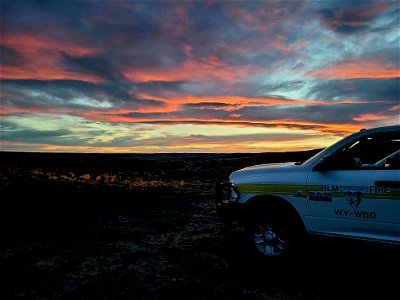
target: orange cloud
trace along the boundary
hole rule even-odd
[[[343,63],[323,69],[312,71],[308,73],[310,75],[314,77],[326,79],[342,79],[365,78],[373,78],[377,79],[390,78],[400,77],[400,71],[398,66],[386,66],[378,62],[373,62],[364,61],[360,62],[347,62]]]
[[[220,60],[211,54],[210,56],[198,59],[189,59],[180,65],[179,66],[175,66],[171,69],[127,69],[123,71],[124,76],[130,80],[136,82],[163,81],[171,82],[172,81],[187,80],[189,81],[205,79],[210,80],[214,79],[234,82],[239,80],[250,74],[253,74],[265,71],[263,68],[251,66],[244,66],[236,67],[228,64]],[[185,50],[189,53],[190,49],[189,48]]]
[[[102,82],[103,80],[99,77],[94,75],[64,70],[59,61],[61,53],[66,53],[75,56],[83,56],[93,54],[99,51],[98,48],[72,44],[65,41],[65,39],[56,40],[43,36],[33,36],[21,34],[7,34],[1,37],[1,45],[12,49],[16,49],[23,57],[23,65],[18,65],[14,66],[1,64],[1,79],[24,79],[47,80],[61,79],[78,80],[93,82]]]
[[[268,121],[255,121],[243,119],[239,120],[235,119],[230,120],[210,118],[209,119],[195,118],[184,118],[176,116],[169,116],[168,119],[160,118],[149,118],[145,116],[137,117],[125,116],[124,113],[130,113],[127,111],[120,111],[119,112],[95,111],[88,111],[79,113],[79,116],[83,117],[93,122],[128,123],[160,124],[169,125],[181,124],[204,125],[210,125],[242,127],[249,128],[256,127],[290,129],[307,130],[313,130],[342,136],[359,130],[364,127],[363,125],[336,123],[320,123],[305,121],[299,121],[288,119],[279,119]]]
[[[388,117],[384,115],[372,114],[362,114],[362,115],[352,118],[356,121],[365,122],[371,121],[375,121],[386,120],[387,118]]]
[[[398,106],[394,106],[389,109],[389,111],[400,111],[400,105],[396,105]]]
[[[181,104],[195,104],[200,102],[209,103],[220,103],[231,104],[233,109],[235,109],[246,106],[261,106],[284,105],[304,105],[308,106],[325,105],[351,104],[356,103],[356,104],[371,103],[371,101],[353,100],[330,101],[314,100],[313,101],[301,100],[285,99],[266,97],[249,97],[232,95],[224,96],[204,96],[184,95],[180,94],[179,96],[163,97],[155,96],[148,94],[141,93],[136,96],[141,99],[164,101],[167,104],[166,107],[160,108],[154,108],[158,111],[169,111],[177,109]],[[229,110],[229,108],[224,108],[225,110]],[[145,108],[146,112],[147,108]]]
[[[93,54],[99,51],[99,49],[95,47],[90,47],[68,43],[67,43],[65,39],[57,39],[57,40],[41,35],[35,35],[35,36],[18,33],[19,34],[6,34],[2,36],[1,40],[1,44],[8,47],[16,49],[20,52],[26,55],[35,55],[39,52],[45,53],[64,52],[70,55],[75,56],[84,56]]]
[[[0,79],[24,79],[47,80],[78,80],[96,83],[103,82],[104,80],[97,76],[87,74],[83,74],[72,72],[65,71],[60,69],[55,69],[54,64],[55,60],[52,58],[50,58],[40,61],[33,62],[35,61],[28,62],[24,68],[8,66],[2,66],[1,68],[2,70]]]
[[[255,105],[257,103],[260,105],[268,105],[291,104],[302,104],[306,103],[302,100],[293,100],[281,99],[266,97],[249,97],[230,95],[232,96],[202,96],[184,95],[173,99],[169,99],[175,103],[184,104],[190,103],[209,102],[213,103],[217,102],[231,104],[238,104],[236,105],[245,104],[251,104]],[[165,100],[165,99],[154,97],[150,97],[150,99],[161,100]],[[140,96],[145,96],[144,94]]]

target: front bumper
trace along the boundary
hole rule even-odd
[[[216,182],[215,195],[215,200],[216,210],[218,218],[222,221],[231,221],[240,220],[243,218],[245,210],[245,205],[238,202],[240,195],[239,191],[235,188],[233,184],[227,180],[220,180]],[[232,200],[232,189],[236,189],[234,190],[236,197]]]

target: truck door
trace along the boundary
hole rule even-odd
[[[400,139],[399,132],[372,134],[353,141],[324,159],[310,172],[307,182],[309,212],[313,230],[320,233],[392,241],[400,241]]]

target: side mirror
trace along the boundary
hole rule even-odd
[[[319,163],[316,168],[316,170],[324,172],[330,170],[335,169],[335,163],[336,159],[331,156],[325,156],[321,158]]]

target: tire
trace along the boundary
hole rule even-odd
[[[297,252],[299,252],[299,243],[303,236],[302,231],[298,227],[296,230],[296,224],[287,221],[287,219],[280,220],[277,218],[276,220],[272,219],[256,219],[246,226],[246,233],[252,248],[256,255],[263,258],[267,258],[271,260],[278,260],[292,256]]]

